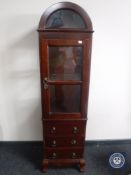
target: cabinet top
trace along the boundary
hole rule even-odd
[[[73,30],[75,32],[91,32],[92,34],[93,30],[92,23],[90,18],[83,8],[82,8],[78,5],[71,2],[59,2],[49,7],[42,15],[39,23],[38,32],[51,31],[64,31],[69,32]]]

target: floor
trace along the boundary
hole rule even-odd
[[[49,168],[48,172],[43,174],[40,170],[42,158],[42,142],[0,142],[0,175],[43,175],[41,174],[50,175],[103,175],[131,175],[131,141],[89,141],[91,142],[86,142],[85,149],[85,157],[87,164],[86,171],[82,173],[75,167],[73,168],[65,168],[61,169],[57,168]],[[126,162],[125,166],[123,168],[119,169],[114,169],[110,167],[108,162],[110,154],[114,153],[112,152],[120,152],[125,155]]]

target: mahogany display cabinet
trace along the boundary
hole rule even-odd
[[[47,9],[41,17],[38,30],[39,34],[39,41],[40,63],[41,87],[42,117],[43,129],[43,155],[42,170],[47,171],[49,166],[58,166],[62,167],[69,166],[79,166],[80,172],[85,170],[84,148],[86,128],[89,87],[90,73],[91,54],[92,36],[93,30],[91,21],[88,15],[80,6],[70,2],[61,2],[53,5]]]

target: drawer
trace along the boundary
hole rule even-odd
[[[50,147],[56,147],[67,146],[76,147],[80,146],[84,146],[85,141],[84,138],[85,137],[58,137],[52,136],[54,137],[45,137],[45,146]]]
[[[74,148],[76,149],[70,148],[52,148],[54,149],[50,148],[45,148],[44,151],[44,157],[48,159],[75,159],[82,158],[83,156],[83,148],[79,147],[80,148]]]
[[[85,135],[86,121],[82,120],[75,121],[69,120],[63,121],[59,120],[61,121],[51,121],[45,120],[47,121],[43,121],[44,136],[49,135],[58,135],[56,136],[61,135],[62,137],[65,136],[76,135],[80,135],[84,136]]]

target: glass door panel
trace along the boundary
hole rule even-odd
[[[83,51],[83,47],[81,46],[49,46],[49,79],[52,80],[81,80],[82,78],[82,65]]]
[[[80,112],[80,102],[81,90],[81,86],[79,85],[50,85],[49,91],[50,95],[50,112],[56,112],[71,113],[75,113]]]
[[[80,116],[82,112],[83,94],[83,58],[85,54],[85,48],[84,44],[85,44],[83,40],[79,40],[59,39],[61,40],[53,39],[48,39],[50,40],[45,40],[45,45],[43,46],[47,49],[44,53],[46,59],[43,65],[44,69],[43,70],[44,79],[45,95],[45,106],[47,106],[47,114],[50,116],[61,117],[64,115],[68,117],[70,116],[68,115],[76,116]]]

